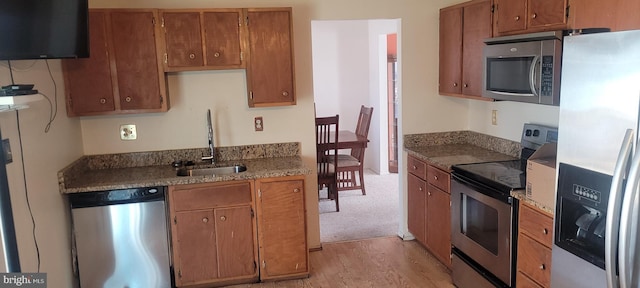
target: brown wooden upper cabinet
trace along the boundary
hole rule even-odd
[[[484,44],[483,39],[492,37],[492,17],[490,0],[476,0],[440,9],[440,14],[439,91],[441,95],[460,97],[484,100],[492,100],[487,98],[482,98],[482,57]]]
[[[111,114],[153,112],[162,112],[170,109],[166,93],[166,79],[162,69],[157,43],[158,39],[157,11],[152,9],[91,9],[89,14],[90,32],[90,58],[62,60],[62,65],[65,80],[67,115],[71,117]]]
[[[569,26],[573,29],[591,28],[598,27],[610,28],[613,31],[633,30],[640,29],[640,17],[637,16],[637,11],[640,11],[640,1],[634,0],[611,0],[607,1],[589,0],[570,0]]]
[[[247,12],[248,45],[249,49],[247,69],[248,102],[250,107],[279,106],[296,104],[294,81],[293,40],[291,8],[250,8]]]
[[[567,27],[568,0],[494,0],[495,23],[494,32],[495,36],[554,30],[561,30]]]
[[[166,71],[206,70],[215,69],[229,69],[244,68],[242,43],[243,25],[243,9],[226,9],[200,10],[161,10],[160,14],[162,21],[164,51],[164,65]]]

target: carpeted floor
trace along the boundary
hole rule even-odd
[[[320,239],[322,243],[373,238],[377,237],[397,235],[399,212],[399,189],[398,174],[377,175],[370,171],[365,170],[365,180],[367,195],[362,195],[360,190],[340,191],[340,212],[335,212],[335,202],[326,198],[326,188],[320,192],[319,210],[320,214]]]

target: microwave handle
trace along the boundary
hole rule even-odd
[[[618,288],[619,284],[616,272],[616,260],[618,248],[618,235],[620,231],[620,212],[622,204],[624,178],[629,171],[627,170],[632,150],[635,132],[631,129],[627,129],[625,133],[616,163],[613,176],[608,205],[607,209],[608,213],[606,218],[605,255],[605,263],[607,282],[609,288]]]
[[[631,249],[635,249],[636,241],[634,238],[637,234],[638,222],[637,215],[639,206],[638,201],[638,187],[640,180],[640,151],[634,155],[626,185],[622,203],[620,222],[620,227],[618,247],[618,259],[619,281],[621,288],[625,288],[630,287],[633,271],[629,271],[632,267],[633,255],[629,253],[636,253]]]
[[[539,63],[540,57],[539,55],[535,55],[533,59],[530,66],[529,77],[529,82],[531,91],[534,96],[539,97],[539,93],[536,90],[535,72],[537,64]]]

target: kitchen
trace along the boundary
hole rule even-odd
[[[14,210],[22,265],[25,271],[39,270],[48,273],[48,280],[52,287],[68,287],[71,282],[69,219],[65,202],[58,192],[57,171],[84,155],[189,148],[206,146],[205,124],[203,120],[206,108],[212,108],[218,131],[217,145],[222,146],[290,142],[300,142],[302,158],[308,166],[313,166],[314,156],[313,114],[310,20],[373,19],[397,18],[403,20],[400,34],[402,59],[402,134],[410,134],[445,131],[470,130],[518,142],[523,122],[533,122],[558,126],[558,107],[508,102],[484,102],[438,96],[438,44],[435,40],[438,34],[439,8],[459,3],[459,1],[368,1],[365,10],[360,2],[330,1],[228,1],[138,1],[90,1],[90,7],[119,8],[155,7],[159,8],[258,7],[289,6],[293,8],[293,20],[297,105],[268,108],[247,108],[244,72],[240,70],[217,72],[185,72],[169,75],[168,84],[172,108],[167,113],[77,118],[66,118],[65,113],[63,80],[59,60],[49,61],[57,87],[52,84],[44,61],[17,61],[13,62],[15,82],[35,83],[40,91],[51,97],[57,93],[59,114],[48,133],[44,133],[49,107],[45,100],[32,103],[30,108],[19,112],[27,182],[23,181],[21,161],[15,161],[7,166]],[[308,175],[306,180],[309,248],[320,248],[317,205],[314,200],[315,190],[315,177]],[[14,155],[21,155],[18,140],[18,125],[15,113],[0,113],[0,125],[4,138],[10,139]],[[118,136],[118,126],[133,122],[137,123],[139,138],[135,141],[121,141]],[[32,236],[32,227],[25,196],[26,184],[34,214],[41,264],[40,268]],[[263,116],[265,128],[263,132],[253,132],[253,118]],[[3,65],[0,69],[0,82],[11,83],[7,67]],[[498,125],[491,125],[490,117],[492,109],[498,111]],[[406,232],[406,222],[401,229]]]

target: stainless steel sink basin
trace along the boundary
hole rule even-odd
[[[246,165],[233,165],[231,166],[214,167],[204,168],[193,168],[189,169],[185,168],[178,169],[177,176],[218,176],[241,173],[247,170]]]

